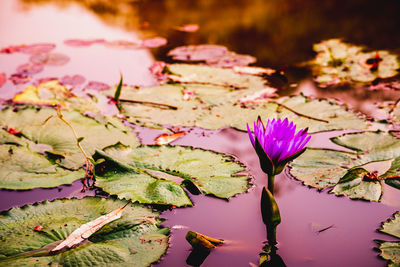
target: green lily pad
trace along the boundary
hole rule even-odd
[[[52,163],[45,156],[31,151],[26,147],[8,144],[4,144],[0,146],[0,188],[23,190],[39,187],[47,188],[54,187],[64,184],[69,184],[76,180],[84,177],[85,173],[82,169],[75,171],[70,171]]]
[[[375,240],[379,246],[378,248],[380,252],[380,256],[384,259],[389,261],[387,266],[391,266],[395,267],[400,266],[400,241],[389,241]],[[395,237],[400,238],[400,213],[396,212],[393,219],[391,218],[386,221],[382,223],[382,229],[377,229],[381,232],[391,235]]]
[[[279,98],[276,102],[268,102],[256,104],[255,103],[243,105],[222,105],[212,108],[208,115],[202,114],[200,118],[196,123],[196,126],[206,128],[217,129],[225,126],[229,126],[242,131],[247,131],[246,124],[252,124],[260,115],[263,120],[282,118],[287,118],[295,123],[298,128],[309,128],[310,133],[333,130],[348,129],[364,129],[368,126],[365,119],[360,118],[333,100],[315,99],[309,99],[301,94],[297,96]],[[316,116],[316,109],[318,112]]]
[[[190,201],[181,187],[189,182],[203,194],[208,194],[227,199],[239,193],[246,192],[249,186],[249,175],[243,173],[246,169],[231,157],[210,151],[188,147],[172,146],[144,146],[132,148],[118,144],[107,148],[105,152],[97,151],[94,158],[98,160],[102,158],[106,160],[96,167],[96,186],[111,194],[115,194],[120,198],[125,198],[144,203],[168,204],[178,206],[191,205]]]
[[[287,117],[300,127],[309,127],[309,132],[315,132],[344,129],[365,129],[368,125],[366,120],[356,115],[334,100],[310,99],[302,95],[282,98],[275,101],[263,101],[243,103],[239,101],[246,95],[253,94],[256,87],[247,88],[248,83],[243,82],[243,89],[234,89],[227,87],[211,85],[185,84],[164,85],[156,87],[134,89],[127,87],[122,90],[121,99],[122,112],[131,122],[152,127],[159,127],[164,125],[175,126],[195,126],[207,129],[218,129],[229,126],[246,132],[246,123],[253,123],[260,114],[263,119],[283,118]],[[185,94],[189,91],[191,96],[185,99]],[[197,78],[196,72],[191,75]],[[319,110],[316,116],[315,110]]]
[[[297,179],[303,181],[303,184],[322,189],[335,186],[332,192],[338,195],[346,195],[352,198],[358,198],[379,201],[382,192],[381,185],[379,180],[385,180],[387,184],[391,185],[398,180],[391,176],[397,176],[399,172],[400,140],[389,133],[380,131],[374,132],[366,132],[346,134],[331,139],[334,143],[352,150],[355,152],[345,152],[333,150],[310,148],[298,158],[293,161],[290,165],[290,173]],[[392,166],[388,171],[379,177],[369,178],[365,170],[357,169],[368,163],[388,160],[392,160]]]
[[[339,137],[335,137],[330,140],[335,143],[339,145],[350,149],[362,155],[362,161],[366,162],[380,161],[392,159],[396,158],[400,156],[400,139],[396,138],[392,134],[379,131],[374,132],[367,132],[351,134],[346,134]]]
[[[337,184],[340,180],[348,171],[348,169],[354,167],[354,163],[357,159],[357,155],[353,153],[348,153],[339,151],[324,149],[308,148],[304,153],[290,164],[290,173],[297,179],[302,181],[305,185],[314,187],[320,189],[331,187]]]
[[[168,229],[159,227],[161,221],[157,218],[159,214],[141,206],[131,204],[124,208],[121,218],[111,222],[96,232],[85,242],[75,248],[54,255],[49,251],[80,226],[114,210],[122,207],[126,203],[119,200],[88,197],[80,200],[76,199],[65,199],[31,205],[20,208],[14,208],[0,216],[0,265],[17,266],[45,266],[49,265],[72,266],[148,266],[159,259],[165,252],[168,246]],[[36,226],[42,226],[41,230],[34,230]]]
[[[386,221],[382,223],[382,227],[379,231],[393,236],[399,238],[400,238],[400,212],[396,212],[393,219],[391,218]]]
[[[368,174],[368,171],[362,168],[356,168],[347,172],[339,181],[331,191],[337,195],[343,195],[347,196],[352,199],[363,199],[371,201],[379,201],[382,193],[382,187],[379,181],[364,181],[363,177]]]
[[[51,108],[41,108],[27,107],[16,112],[9,108],[0,111],[0,125],[15,129],[21,133],[24,138],[34,143],[47,146],[43,151],[51,154],[58,159],[57,162],[60,166],[73,170],[77,170],[85,164],[85,159],[77,145],[77,141],[74,136],[72,130],[62,121],[57,117],[56,110]],[[137,146],[139,142],[134,134],[129,133],[129,129],[121,130],[122,125],[117,125],[110,123],[101,123],[93,119],[86,117],[75,111],[70,112],[66,111],[62,111],[63,116],[73,127],[79,137],[85,137],[80,143],[85,150],[87,154],[92,155],[96,149],[100,149],[113,144],[119,141],[128,145]]]
[[[399,68],[399,64],[397,60],[397,56],[386,51],[365,52],[363,47],[345,43],[338,39],[330,39],[314,45],[314,50],[317,54],[316,58],[309,63],[312,67],[317,82],[323,85],[333,85],[354,82],[370,82],[378,78],[387,78],[392,77],[398,74],[397,69]]]

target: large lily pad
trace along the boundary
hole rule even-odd
[[[63,168],[50,162],[49,159],[42,155],[31,151],[26,147],[8,144],[0,145],[0,188],[13,189],[29,189],[39,187],[45,188],[54,187],[64,184],[69,184],[76,180],[84,177],[85,173],[82,169],[75,171],[71,171]]]
[[[31,85],[26,86],[23,92],[13,97],[13,101],[16,103],[38,105],[56,105],[75,110],[78,110],[82,112],[100,113],[100,109],[92,99],[88,97],[78,97],[73,93],[64,85],[60,84],[60,83],[57,79],[41,83],[37,86]]]
[[[333,150],[309,148],[306,152],[290,164],[291,167],[290,172],[295,178],[304,182],[304,184],[321,189],[327,188],[335,186],[332,192],[338,195],[346,195],[352,198],[357,198],[375,201],[379,200],[382,192],[380,180],[384,180],[390,185],[399,178],[394,177],[399,173],[400,140],[389,133],[380,131],[375,132],[366,132],[347,134],[337,137],[331,139],[334,143],[352,150],[354,152],[345,152]],[[392,160],[392,167],[383,174],[379,176],[375,173],[369,173],[363,169],[358,168],[368,163],[388,160]]]
[[[312,67],[317,82],[323,85],[333,85],[354,82],[370,82],[378,78],[388,78],[397,75],[399,66],[396,55],[391,54],[387,51],[383,51],[365,52],[363,47],[345,43],[338,39],[330,39],[314,45],[314,49],[317,53],[316,58],[309,63]]]
[[[332,100],[310,99],[302,95],[282,98],[277,100],[269,100],[254,101],[243,103],[244,97],[265,90],[263,81],[259,76],[239,74],[229,69],[215,69],[205,66],[197,66],[179,64],[169,66],[175,72],[179,72],[183,75],[184,79],[192,82],[137,89],[126,87],[122,90],[121,100],[122,112],[131,122],[149,126],[195,126],[207,129],[218,129],[229,126],[246,132],[246,123],[251,123],[256,120],[259,115],[264,119],[287,117],[292,120],[300,127],[309,127],[309,132],[314,132],[344,129],[364,129],[368,126],[366,121],[348,110],[341,104]]]
[[[348,129],[364,129],[368,126],[366,120],[359,117],[342,106],[338,103],[332,100],[316,99],[309,99],[302,95],[285,97],[276,100],[262,103],[254,103],[242,105],[236,104],[231,105],[227,104],[217,106],[213,108],[207,113],[201,114],[200,118],[195,125],[205,128],[216,129],[226,126],[230,126],[242,131],[247,131],[246,125],[247,123],[251,125],[260,115],[263,120],[278,118],[287,118],[295,123],[298,128],[309,128],[310,133],[333,130]]]
[[[80,226],[124,205],[124,201],[89,197],[83,199],[57,200],[19,208],[14,208],[0,216],[0,265],[17,266],[45,266],[49,265],[72,266],[148,266],[159,259],[165,252],[168,246],[168,228],[160,229],[159,225],[161,221],[157,218],[159,214],[146,208],[135,205],[128,205],[122,213],[122,217],[106,225],[91,236],[88,240],[77,247],[54,255],[49,251]],[[37,225],[42,226],[42,230],[34,230]]]
[[[400,241],[389,241],[375,240],[379,245],[378,249],[379,249],[381,253],[380,256],[384,259],[389,261],[388,266],[400,266]],[[381,232],[386,233],[395,237],[400,238],[400,213],[396,212],[393,219],[391,218],[386,221],[382,223],[382,228],[377,230]]]
[[[245,171],[245,167],[230,157],[210,151],[188,147],[172,146],[142,146],[135,149],[118,144],[104,150],[107,152],[96,151],[95,159],[106,159],[96,169],[96,186],[111,194],[115,194],[119,197],[129,199],[143,203],[168,204],[178,206],[191,205],[190,201],[181,187],[181,185],[189,183],[202,193],[226,199],[240,193],[246,192],[249,186],[249,175],[237,173]]]
[[[74,136],[72,130],[61,120],[57,116],[56,110],[51,108],[40,108],[29,107],[15,111],[10,108],[0,111],[0,125],[8,128],[12,128],[20,132],[24,138],[37,144],[43,145],[43,152],[49,153],[59,160],[56,161],[60,166],[74,170],[78,169],[84,165],[85,159],[77,145],[77,141]],[[96,149],[100,149],[113,144],[119,141],[128,145],[137,146],[139,142],[134,134],[131,133],[119,123],[101,123],[88,117],[82,115],[78,112],[74,111],[62,111],[63,116],[72,126],[79,137],[84,137],[81,143],[82,146],[89,155],[93,154]]]

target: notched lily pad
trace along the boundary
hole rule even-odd
[[[311,99],[301,95],[271,100],[274,89],[265,85],[265,80],[258,75],[242,74],[230,69],[212,68],[208,66],[202,66],[183,64],[173,64],[168,67],[175,77],[180,77],[178,83],[175,79],[175,85],[167,84],[155,87],[137,89],[126,87],[122,90],[120,101],[122,112],[131,122],[152,127],[169,126],[195,126],[207,129],[218,129],[229,126],[246,132],[246,123],[251,123],[256,120],[259,115],[264,119],[282,118],[287,117],[300,127],[309,127],[311,132],[345,129],[365,129],[368,125],[367,121],[348,110],[345,106],[334,100]],[[111,97],[114,92],[110,91],[106,93]]]
[[[161,220],[157,218],[159,214],[147,208],[131,204],[124,208],[121,218],[109,223],[95,233],[79,246],[56,254],[49,252],[55,247],[78,227],[125,205],[125,201],[87,197],[83,199],[57,200],[50,202],[45,202],[20,208],[14,208],[0,216],[0,264],[15,266],[59,265],[64,266],[98,266],[102,265],[135,266],[148,266],[159,259],[165,252],[168,246],[168,237],[169,229],[160,227]]]
[[[368,171],[362,168],[356,168],[347,172],[339,181],[335,186],[331,192],[335,193],[337,195],[343,195],[347,196],[352,199],[363,199],[371,201],[379,201],[382,193],[382,187],[379,181],[365,181],[364,178],[368,173]]]
[[[42,108],[26,107],[19,110],[13,110],[9,107],[0,112],[0,125],[4,130],[0,130],[0,152],[2,156],[0,162],[0,188],[15,189],[29,189],[37,187],[53,187],[63,184],[68,184],[85,176],[82,167],[86,163],[85,158],[77,146],[77,142],[70,128],[58,118],[55,110],[51,108]],[[135,146],[139,145],[139,142],[134,134],[117,121],[101,123],[93,119],[84,116],[77,112],[71,112],[63,111],[64,118],[72,125],[79,136],[80,143],[90,156],[96,149],[100,149],[119,141]]]
[[[0,147],[0,188],[21,190],[30,189],[38,187],[46,188],[55,187],[64,184],[69,184],[76,180],[85,177],[85,172],[81,169],[77,171],[70,171],[52,163],[49,159],[42,155],[31,151],[29,148],[10,144],[2,144]]]
[[[400,140],[395,137],[390,133],[379,131],[374,132],[366,132],[346,134],[331,139],[334,143],[352,150],[354,152],[344,152],[333,150],[310,148],[302,155],[290,164],[290,172],[295,178],[304,182],[304,184],[321,189],[332,187],[334,186],[332,192],[338,195],[345,195],[351,198],[357,198],[375,201],[379,201],[382,191],[381,184],[381,180],[385,180],[386,183],[395,187],[396,181],[398,180],[400,163]],[[373,171],[368,172],[360,167],[371,162],[387,161],[392,160],[391,167],[384,174],[380,175]]]
[[[166,204],[178,206],[191,205],[191,202],[181,187],[187,182],[193,185],[203,194],[210,194],[220,198],[229,198],[237,194],[246,192],[249,186],[250,175],[244,174],[245,168],[231,157],[210,151],[188,147],[172,146],[143,146],[132,148],[119,144],[105,148],[105,152],[97,151],[93,158],[106,160],[96,166],[96,186],[111,194],[115,194],[120,198],[124,198],[143,203],[149,203]]]
[[[18,130],[23,137],[37,144],[47,145],[48,147],[44,152],[49,153],[61,159],[57,162],[59,165],[69,169],[78,169],[84,165],[85,159],[76,144],[76,140],[70,128],[62,121],[57,116],[55,109],[45,107],[38,109],[31,107],[27,107],[19,110],[14,111],[10,108],[0,111],[0,125],[12,128]],[[88,154],[93,154],[96,149],[100,149],[120,141],[126,144],[136,146],[140,144],[134,133],[129,133],[129,129],[121,130],[121,124],[116,125],[111,123],[101,123],[93,119],[86,117],[75,111],[70,112],[66,111],[62,111],[63,117],[71,124],[78,135],[84,138],[81,144]]]
[[[381,252],[380,255],[383,259],[388,260],[388,266],[400,266],[400,241],[390,241],[374,240],[379,245],[378,250]],[[395,237],[400,238],[400,213],[396,212],[393,219],[389,218],[387,221],[382,223],[382,228],[377,230],[381,232],[391,235]]]
[[[400,67],[396,55],[392,54],[387,51],[364,52],[364,47],[345,43],[338,39],[330,39],[314,45],[314,50],[318,53],[315,59],[308,63],[312,68],[317,82],[324,86],[333,85],[339,85],[352,82],[363,82],[361,83],[371,82],[378,78],[387,78],[392,77],[398,74],[397,69]]]

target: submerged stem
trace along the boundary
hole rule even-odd
[[[57,112],[57,115],[59,118],[61,120],[68,126],[70,127],[76,140],[77,140],[77,145],[79,149],[82,153],[85,158],[86,164],[86,174],[84,178],[83,187],[82,191],[84,192],[86,189],[87,188],[91,187],[90,186],[88,181],[93,178],[93,167],[91,163],[90,159],[87,155],[80,143],[81,139],[78,136],[75,130],[71,124],[67,121],[64,118],[59,108],[56,108]],[[86,181],[86,185],[85,183]]]

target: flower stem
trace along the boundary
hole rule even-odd
[[[269,245],[274,246],[277,244],[276,237],[276,228],[278,227],[274,226],[269,226],[265,227],[267,228],[267,240]]]
[[[272,175],[269,175],[268,178],[268,189],[271,193],[273,196],[274,192],[274,177],[276,176]]]

